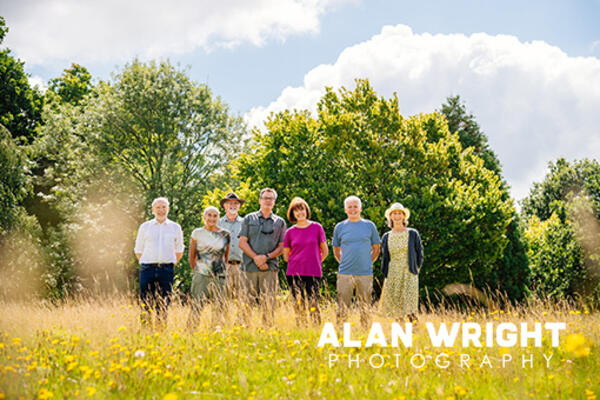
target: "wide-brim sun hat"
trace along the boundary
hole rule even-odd
[[[224,198],[220,200],[220,204],[221,208],[224,208],[224,204],[226,201],[233,200],[238,201],[241,205],[246,201],[243,199],[239,198],[237,194],[232,192],[229,192]]]
[[[404,213],[406,221],[407,220],[408,220],[410,216],[410,211],[409,209],[404,207],[401,203],[393,203],[385,212],[385,217],[388,221],[390,218],[390,214],[395,211],[400,211]]]

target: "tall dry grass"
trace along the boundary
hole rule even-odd
[[[203,309],[197,327],[188,330],[189,305],[178,302],[170,304],[167,327],[159,329],[141,328],[139,320],[140,310],[134,298],[118,295],[111,297],[70,300],[58,305],[41,302],[0,302],[0,397],[52,399],[61,398],[144,398],[153,399],[242,398],[246,399],[299,398],[307,399],[326,398],[454,399],[535,398],[567,399],[576,398],[591,400],[600,394],[598,346],[600,342],[600,314],[577,303],[534,298],[521,305],[508,305],[502,309],[489,302],[489,308],[450,303],[435,307],[423,307],[414,330],[414,348],[317,348],[322,325],[297,325],[292,301],[283,293],[279,298],[272,326],[264,326],[261,308],[241,308],[234,301],[227,304],[226,311],[210,304]],[[535,355],[533,366],[522,368],[519,361],[512,362],[506,369],[497,367],[504,350],[495,347],[434,349],[427,343],[424,322],[467,322],[481,323],[566,322],[567,331],[561,333],[561,348],[550,348],[547,340],[542,348],[508,348],[516,361],[526,352]],[[394,352],[401,354],[403,360],[399,368],[388,362],[384,368],[376,369],[363,365],[359,368],[347,367],[349,357],[360,356],[364,360],[378,351],[390,359]],[[464,369],[455,362],[447,369],[433,367],[431,358],[442,351],[455,358],[463,351],[473,358],[473,368]],[[349,314],[353,338],[365,339],[368,331],[359,324],[360,314],[355,310]],[[336,304],[330,299],[323,299],[321,306],[322,322],[335,322]],[[424,369],[412,368],[407,360],[418,351],[430,359]],[[391,322],[401,322],[383,316],[374,308],[370,314],[373,322],[380,322],[386,333]],[[327,358],[330,351],[339,354],[340,362],[329,368]],[[495,367],[477,366],[484,354],[488,354]],[[552,366],[547,368],[541,354],[555,352]]]

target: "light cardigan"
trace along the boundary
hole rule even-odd
[[[424,251],[419,233],[415,229],[407,228],[409,236],[408,245],[408,263],[410,272],[414,274],[418,274],[424,260]],[[390,230],[382,236],[382,261],[381,266],[384,279],[387,277],[390,259],[390,256],[388,246],[388,241]]]

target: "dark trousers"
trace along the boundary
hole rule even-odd
[[[140,269],[140,297],[142,308],[141,320],[143,325],[151,325],[152,321],[151,312],[156,312],[157,325],[165,325],[166,322],[167,308],[170,302],[170,297],[172,290],[174,271],[173,264],[161,264],[161,267],[157,264],[141,264]]]
[[[288,275],[287,279],[294,303],[294,308],[296,312],[296,318],[298,326],[306,323],[306,312],[308,307],[308,313],[313,323],[320,324],[320,312],[318,303],[320,288],[320,284],[321,278],[309,276],[292,276]]]

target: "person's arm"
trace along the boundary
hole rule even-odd
[[[283,255],[284,261],[288,262],[289,260],[289,256],[291,252],[291,231],[289,230],[285,232],[284,239]]]
[[[389,234],[385,233],[382,238],[381,241],[381,248],[380,250],[382,258],[381,265],[381,269],[384,280],[387,278],[389,263],[389,259],[388,240]]]
[[[289,257],[291,250],[291,248],[289,247],[284,247],[283,250],[283,255],[284,261],[288,262],[289,261]]]
[[[372,231],[371,233],[372,255],[372,262],[374,262],[379,257],[380,249],[380,245],[381,241],[378,233],[374,223],[371,222],[371,227]]]
[[[283,222],[283,226],[279,234],[279,239],[278,246],[272,251],[267,253],[267,258],[276,258],[280,256],[283,252],[284,246],[285,235],[287,228],[285,223],[286,222],[281,219],[277,219]]]
[[[144,236],[143,231],[144,225],[142,224],[138,230],[135,242],[134,252],[136,257],[139,261],[141,257],[144,245],[144,239],[143,241]]]
[[[193,270],[196,264],[196,241],[192,238],[190,238],[189,257],[189,263],[192,270]]]
[[[334,256],[338,263],[341,262],[341,240],[339,236],[339,225],[340,227],[339,223],[334,229],[332,241],[332,244]]]
[[[321,261],[325,261],[324,260],[328,255],[328,247],[326,242],[321,242],[320,245]]]
[[[416,231],[415,230],[416,235],[416,239],[415,244],[417,248],[417,265],[419,269],[419,271],[422,266],[424,261],[424,249],[422,243],[422,241],[418,232]]]
[[[374,262],[379,257],[380,249],[380,244],[374,244],[376,245],[372,245],[372,262]]]
[[[338,264],[341,260],[341,247],[337,246],[333,246],[333,250],[335,259],[338,261]]]
[[[179,262],[183,255],[184,251],[183,237],[183,233],[181,227],[177,224],[178,229],[175,242],[175,250],[176,260],[175,265]]]
[[[258,255],[251,247],[248,242],[248,237],[240,235],[238,245],[241,250],[247,255],[252,258],[255,264],[260,268],[266,263],[267,259],[266,255]]]
[[[267,258],[276,258],[282,254],[283,252],[284,247],[284,243],[282,242],[280,242],[276,248],[272,251],[267,253]]]
[[[225,259],[225,263],[227,264],[228,262],[230,250],[230,243],[228,243],[226,248],[224,257]]]
[[[320,224],[319,225],[319,247],[321,258],[321,262],[325,261],[324,260],[328,255],[328,248],[325,234],[324,230]]]

